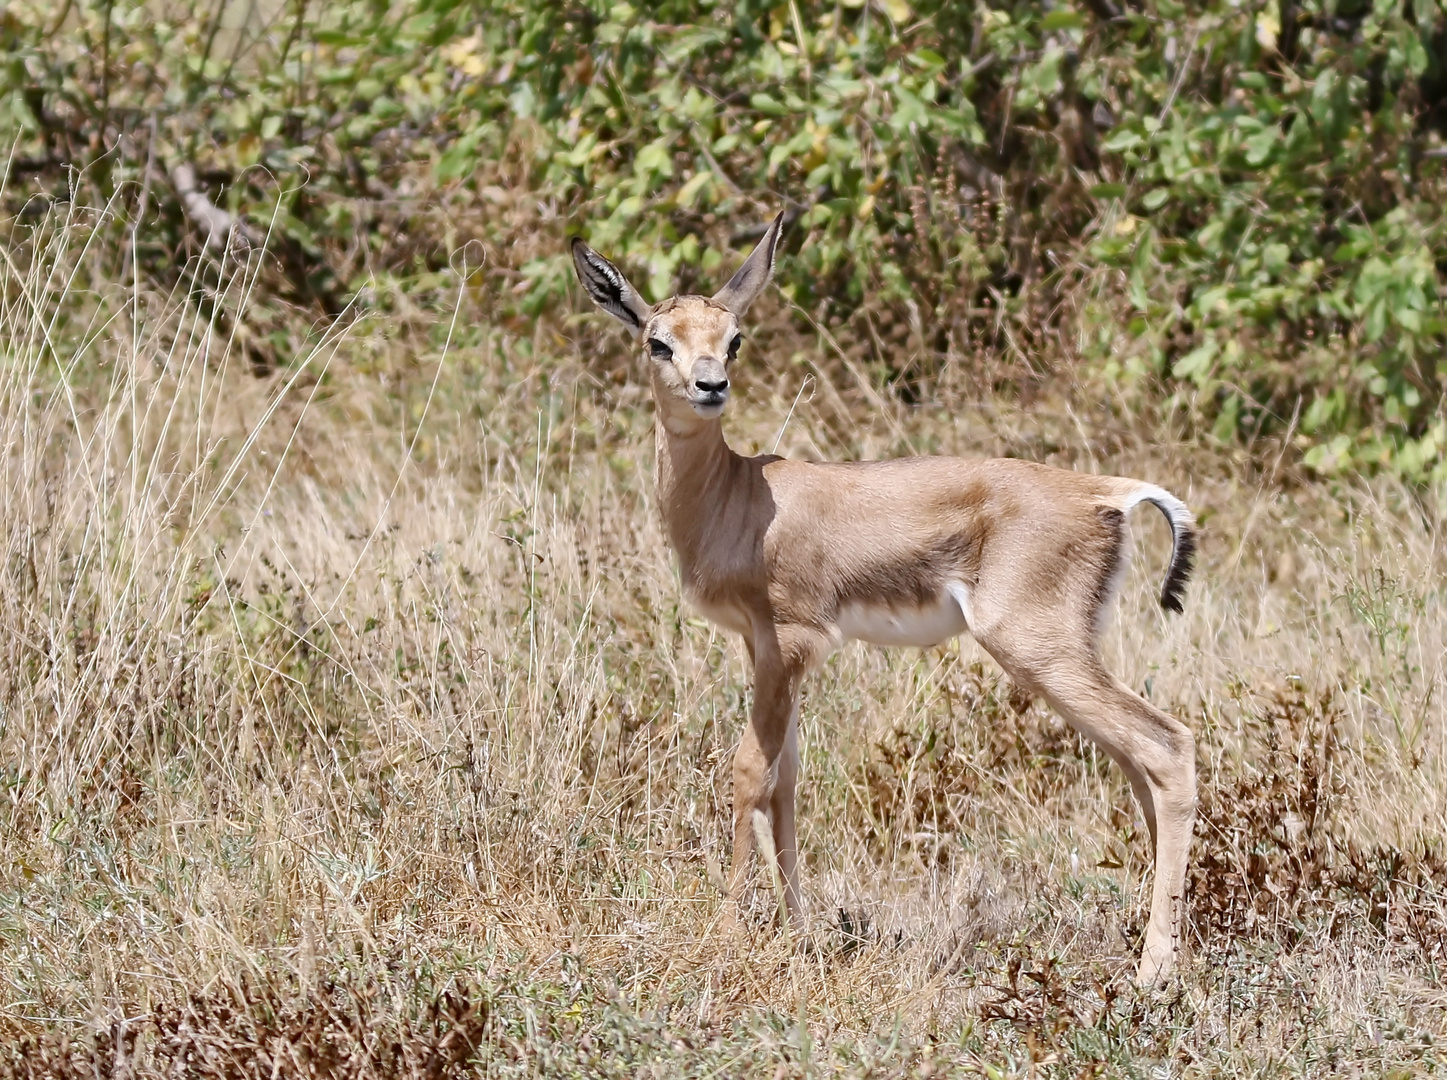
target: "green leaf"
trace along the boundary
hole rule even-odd
[[[1022,78],[1022,88],[1032,88],[1040,100],[1049,99],[1059,92],[1062,84],[1060,69],[1064,56],[1064,50],[1058,45],[1051,45],[1038,63],[1028,68]]]
[[[1266,245],[1262,253],[1262,263],[1263,267],[1274,274],[1278,274],[1287,267],[1290,256],[1290,248],[1284,243],[1277,242]]]
[[[456,140],[444,151],[434,168],[434,175],[439,182],[446,182],[460,178],[473,170],[476,165],[476,150],[484,133],[482,129],[475,129]]]
[[[1403,30],[1407,66],[1413,77],[1420,77],[1427,69],[1429,65],[1428,54],[1419,34],[1411,30]]]
[[[1239,395],[1231,394],[1222,404],[1222,408],[1212,428],[1212,434],[1220,443],[1228,443],[1234,441],[1240,426],[1240,411],[1241,401]]]
[[[1279,140],[1280,132],[1278,128],[1273,125],[1268,125],[1255,134],[1247,138],[1244,143],[1245,154],[1248,165],[1259,166],[1264,164],[1271,155]]]
[[[1176,361],[1172,368],[1172,374],[1175,378],[1191,380],[1199,384],[1204,382],[1210,372],[1213,362],[1219,351],[1215,340],[1209,340]]]
[[[789,111],[783,104],[763,93],[755,93],[750,96],[749,101],[750,106],[757,111],[773,116],[787,116]]]
[[[1109,152],[1119,153],[1139,147],[1144,141],[1140,133],[1132,129],[1122,128],[1113,134],[1101,144],[1101,148]]]
[[[929,111],[920,98],[901,85],[893,87],[895,107],[889,122],[891,127],[897,132],[904,132],[912,127],[927,128],[929,124]]]
[[[665,137],[654,141],[641,149],[635,157],[634,170],[637,175],[647,177],[658,175],[664,177],[672,177],[673,171],[671,149],[671,138]]]
[[[1046,14],[1040,24],[1042,29],[1047,33],[1062,30],[1082,28],[1085,24],[1085,19],[1077,12],[1064,8],[1059,8]]]
[[[1370,306],[1364,326],[1364,331],[1369,342],[1375,342],[1381,339],[1386,330],[1386,302],[1382,299],[1377,299]]]
[[[699,194],[707,184],[711,182],[713,178],[712,173],[705,168],[698,172],[685,183],[675,195],[674,200],[675,205],[683,209],[688,209],[692,207]]]

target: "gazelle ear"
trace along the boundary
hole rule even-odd
[[[571,242],[571,249],[577,275],[583,287],[595,304],[634,331],[640,330],[652,313],[652,309],[611,262],[591,249],[581,238],[574,237]]]
[[[782,210],[772,222],[761,240],[730,281],[712,298],[726,307],[738,318],[742,317],[749,306],[762,292],[772,277],[777,246],[783,227],[784,213]]]

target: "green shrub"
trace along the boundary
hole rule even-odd
[[[76,186],[100,201],[148,211],[134,249],[142,272],[177,282],[202,242],[166,177],[176,162],[193,162],[210,197],[271,237],[267,289],[301,307],[337,313],[354,296],[379,307],[403,293],[425,305],[460,247],[477,240],[490,261],[484,286],[497,319],[530,319],[567,301],[571,274],[559,240],[575,229],[628,264],[655,296],[715,279],[728,247],[780,203],[798,214],[780,288],[819,324],[851,324],[881,382],[953,355],[1045,366],[1079,365],[1143,400],[1183,406],[1199,432],[1227,440],[1291,434],[1321,472],[1385,464],[1414,479],[1447,474],[1443,293],[1447,259],[1447,13],[1442,0],[1212,0],[1186,8],[1169,0],[962,4],[937,0],[767,0],[631,3],[502,0],[254,4],[222,0],[212,7],[73,0],[64,10],[33,0],[10,5],[1,20],[13,200]],[[252,328],[260,346],[285,361],[287,327]],[[896,331],[880,334],[870,313],[884,309]]]

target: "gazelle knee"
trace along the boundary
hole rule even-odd
[[[1196,745],[1194,734],[1185,724],[1170,717],[1162,717],[1168,724],[1169,752],[1173,766],[1173,770],[1183,782],[1190,783],[1194,782]]]
[[[779,764],[777,760],[771,763],[765,762],[761,754],[736,759],[734,765],[734,799],[741,813],[747,807],[764,807],[770,803],[778,782]]]
[[[1163,714],[1159,719],[1163,737],[1147,771],[1158,813],[1193,815],[1196,807],[1195,754],[1195,738],[1189,727]]]

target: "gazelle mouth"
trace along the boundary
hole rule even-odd
[[[713,418],[721,413],[728,399],[728,390],[699,395],[692,399],[691,403],[696,413],[706,418]]]

